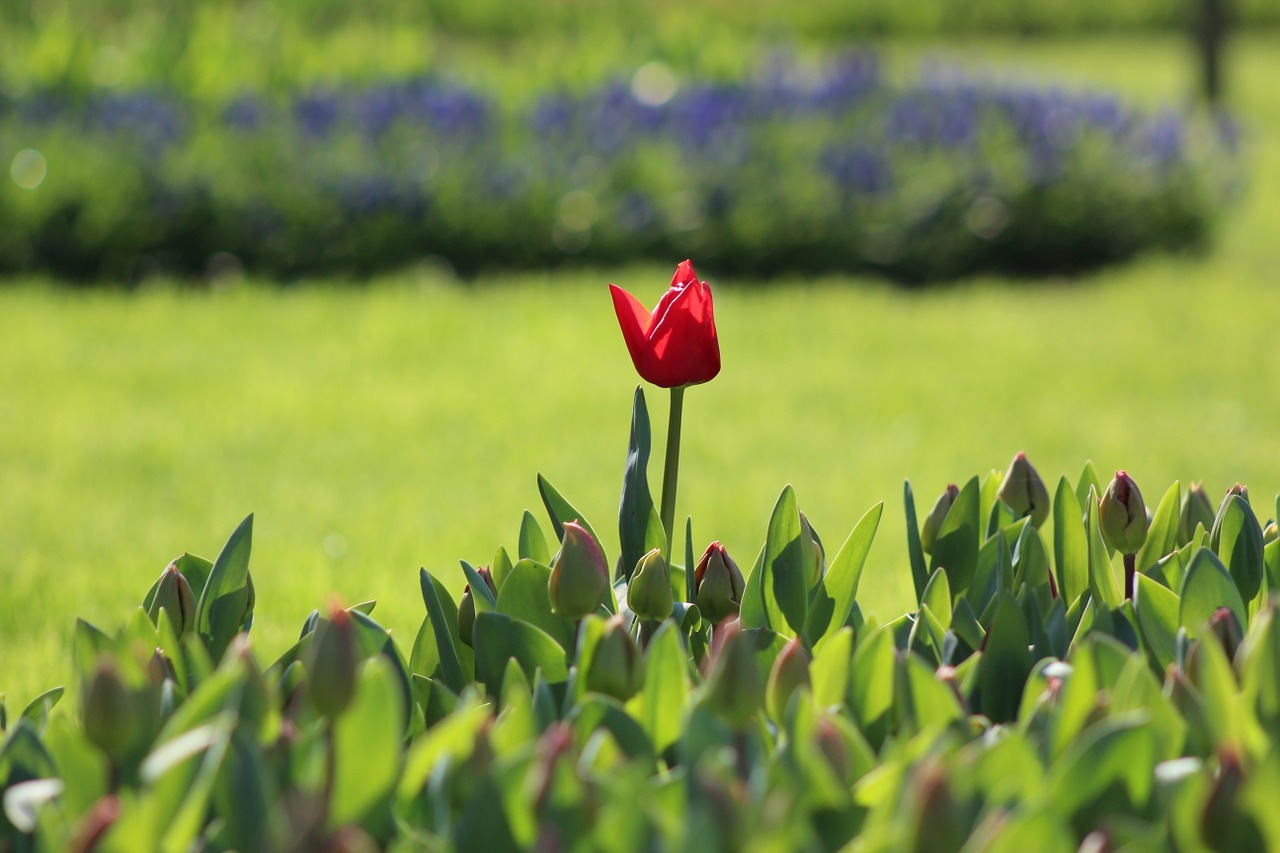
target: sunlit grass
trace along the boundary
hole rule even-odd
[[[377,615],[407,647],[423,616],[415,572],[423,564],[461,586],[456,560],[487,563],[499,542],[513,547],[521,511],[539,508],[534,476],[540,470],[586,513],[616,554],[616,512],[634,378],[603,285],[614,280],[652,303],[666,286],[671,269],[633,267],[590,272],[502,275],[463,285],[422,274],[400,274],[358,288],[313,283],[285,290],[251,284],[225,293],[156,288],[135,294],[70,292],[21,281],[0,289],[0,684],[15,705],[70,676],[69,627],[76,613],[109,627],[119,625],[169,559],[186,549],[211,557],[244,514],[256,511],[253,569],[259,597],[254,634],[268,657],[282,649],[329,590],[351,601],[379,598]],[[688,393],[679,515],[693,515],[696,549],[719,537],[744,564],[755,556],[777,491],[787,482],[831,548],[877,500],[889,503],[862,585],[863,607],[896,616],[909,595],[900,495],[905,476],[926,506],[947,483],[999,466],[1023,448],[1048,479],[1075,474],[1089,457],[1104,474],[1124,466],[1156,500],[1168,482],[1203,477],[1212,494],[1247,480],[1262,518],[1280,487],[1280,377],[1275,318],[1280,315],[1278,216],[1280,102],[1272,85],[1280,59],[1256,41],[1246,43],[1235,66],[1239,113],[1252,130],[1253,184],[1210,255],[1151,258],[1083,280],[1028,283],[981,280],[921,293],[838,277],[755,286],[699,269],[715,286],[725,368],[719,379]],[[985,58],[1060,65],[1062,76],[1115,83],[1151,100],[1173,100],[1186,84],[1179,45],[1167,40],[1121,52],[1121,42],[987,44]],[[666,399],[650,388],[656,447],[661,447]]]

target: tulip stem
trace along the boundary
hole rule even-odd
[[[1136,590],[1136,553],[1124,553],[1123,560],[1125,571],[1125,588],[1124,597],[1128,600],[1133,600]]]
[[[684,386],[670,388],[671,392],[660,516],[666,537],[667,548],[664,556],[669,562],[674,535],[673,525],[674,521],[679,463]]]

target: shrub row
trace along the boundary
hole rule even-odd
[[[1204,241],[1235,167],[1235,131],[1228,121],[1200,125],[1170,111],[1144,113],[1110,95],[972,77],[933,67],[905,85],[888,81],[873,54],[854,54],[821,68],[779,61],[749,81],[719,84],[677,79],[664,65],[646,65],[632,79],[583,93],[550,93],[523,108],[505,108],[474,90],[425,78],[365,87],[309,89],[285,100],[246,95],[212,110],[155,92],[78,95],[46,91],[0,101],[0,161],[11,167],[0,191],[0,272],[40,270],[75,277],[136,277],[157,269],[181,274],[238,264],[270,275],[370,271],[435,255],[466,272],[489,266],[547,265],[572,258],[609,262],[645,257],[695,256],[722,269],[757,272],[874,269],[913,281],[994,269],[1040,272],[1078,268],[1123,258],[1145,249],[1182,247]]]

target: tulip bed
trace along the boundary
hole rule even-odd
[[[613,295],[625,342],[640,375],[672,390],[660,505],[649,490],[650,420],[642,388],[634,396],[613,559],[589,520],[544,476],[537,479],[545,521],[525,512],[513,547],[498,547],[489,566],[460,565],[467,587],[456,602],[444,577],[419,572],[425,616],[411,646],[402,646],[372,617],[376,602],[328,603],[305,620],[297,642],[271,663],[257,658],[248,638],[258,606],[250,568],[254,517],[244,519],[212,562],[187,553],[172,561],[121,627],[105,630],[80,619],[72,639],[80,689],[54,688],[8,718],[0,751],[0,844],[15,850],[434,850],[587,849],[1074,851],[1080,849],[1257,851],[1279,846],[1280,737],[1280,541],[1238,485],[1215,508],[1201,488],[1173,483],[1152,507],[1124,471],[1104,487],[1092,465],[1051,491],[1021,452],[1006,470],[947,488],[922,519],[909,482],[903,493],[907,546],[900,563],[915,590],[912,612],[885,620],[859,606],[863,568],[885,506],[871,506],[842,541],[819,536],[788,485],[777,498],[755,560],[741,565],[716,541],[696,556],[691,519],[674,523],[682,395],[717,375],[721,362],[710,292],[685,263],[652,314],[622,290]]]
[[[226,101],[198,101],[148,90],[83,94],[35,90],[0,100],[0,160],[9,165],[12,179],[0,183],[0,272],[42,270],[74,278],[141,280],[158,273],[222,275],[244,269],[286,278],[314,272],[369,272],[434,256],[460,270],[694,255],[726,271],[872,270],[914,282],[984,270],[1047,272],[1087,268],[1155,248],[1179,248],[1203,243],[1237,179],[1236,132],[1230,121],[1194,121],[1174,112],[1137,109],[1104,92],[1063,90],[927,67],[906,84],[893,81],[873,54],[851,54],[819,66],[780,58],[736,82],[676,78],[664,65],[646,66],[630,80],[583,91],[545,92],[513,107],[441,78],[305,89],[288,96],[245,95]]]

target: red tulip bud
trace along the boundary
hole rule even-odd
[[[1117,472],[1100,499],[1099,506],[1099,523],[1102,535],[1114,550],[1126,555],[1136,554],[1145,541],[1147,533],[1147,518],[1145,505],[1137,484],[1122,470]]]
[[[922,524],[920,533],[922,549],[927,553],[932,553],[938,534],[947,515],[959,494],[959,488],[954,484],[949,484],[937,500]]]
[[[197,604],[195,596],[188,581],[181,573],[175,564],[171,563],[161,575],[148,614],[153,623],[158,624],[159,612],[161,608],[167,610],[170,620],[180,637],[188,633],[194,628]]]
[[[718,540],[710,544],[697,564],[695,572],[695,602],[704,617],[713,623],[719,623],[725,619],[737,616],[745,586],[743,577],[736,564]]]
[[[328,617],[319,619],[312,637],[308,659],[308,668],[310,675],[310,694],[314,706],[321,715],[331,720],[341,715],[354,697],[358,662],[351,615],[337,603],[331,603]]]

